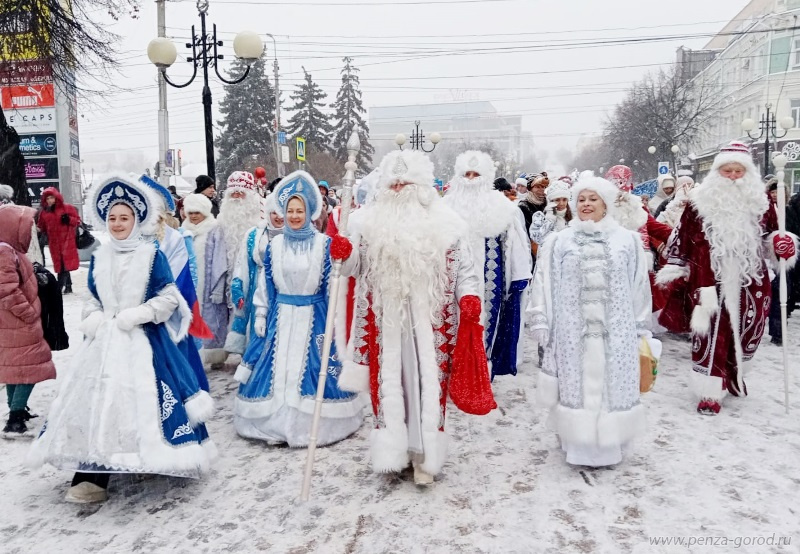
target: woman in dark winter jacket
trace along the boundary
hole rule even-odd
[[[25,255],[30,244],[35,210],[26,207],[3,204],[0,208],[0,383],[5,383],[10,411],[8,421],[3,430],[3,438],[19,438],[27,435],[28,429],[25,422],[31,417],[26,408],[35,383],[55,378],[56,374],[50,349],[44,338],[40,318],[40,305],[37,282],[33,266]]]
[[[38,226],[41,231],[47,234],[49,247],[55,271],[58,276],[58,281],[65,294],[72,293],[72,284],[69,272],[79,269],[80,261],[76,241],[76,230],[81,221],[77,211],[74,207],[64,202],[63,197],[55,187],[49,187],[44,190],[41,198],[42,210],[39,215]]]

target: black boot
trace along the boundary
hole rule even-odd
[[[73,292],[72,287],[71,285],[67,285],[64,289],[63,294],[72,294]]]
[[[31,412],[30,408],[26,406],[25,410],[24,411],[24,421],[28,421],[32,419],[40,417],[38,416],[40,415]]]
[[[8,439],[28,438],[29,436],[28,429],[25,423],[25,416],[26,412],[23,410],[16,410],[11,412],[10,412],[8,421],[2,432],[3,438]]]

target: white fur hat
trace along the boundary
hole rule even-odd
[[[615,185],[603,178],[591,176],[582,176],[573,186],[571,190],[570,208],[574,214],[577,214],[577,200],[581,192],[585,190],[590,190],[596,192],[603,200],[606,206],[606,213],[611,214],[614,210],[619,191]]]
[[[666,173],[668,174],[659,175],[657,179],[657,180],[659,187],[663,187],[665,181],[672,181],[673,185],[673,187],[676,183],[676,179],[672,174]]]
[[[745,167],[746,171],[758,176],[758,171],[755,166],[749,147],[743,143],[738,141],[732,141],[729,145],[722,148],[719,153],[714,159],[712,166],[711,171],[717,171],[721,167],[730,163],[738,163]]]
[[[265,198],[264,207],[264,213],[268,215],[268,214],[273,213],[278,213],[277,197],[273,192]]]
[[[212,204],[209,198],[202,194],[190,194],[184,199],[183,208],[186,214],[193,213],[199,213],[207,217],[211,217]]]
[[[433,187],[434,181],[434,165],[428,156],[421,152],[412,150],[397,150],[386,155],[380,163],[380,177],[378,183],[378,189],[385,189],[397,183],[407,183]]]
[[[527,188],[527,180],[523,177],[518,177],[515,181],[515,186],[526,186]]]
[[[0,200],[7,200],[9,201],[13,199],[14,193],[14,189],[9,185],[4,184],[0,184]]]
[[[546,198],[548,202],[552,202],[556,199],[562,198],[571,199],[571,194],[569,184],[563,181],[559,180],[551,184],[546,190]]]
[[[468,171],[474,171],[479,174],[482,178],[493,181],[495,177],[496,171],[493,161],[489,155],[481,151],[470,150],[462,153],[456,158],[454,178],[464,177]]]

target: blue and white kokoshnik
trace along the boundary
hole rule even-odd
[[[288,203],[293,198],[299,198],[304,202],[306,209],[306,219],[304,225],[299,230],[291,229],[290,225],[285,225],[283,235],[289,244],[307,243],[317,231],[312,222],[320,217],[323,206],[322,197],[317,184],[311,175],[303,171],[295,171],[282,179],[276,187],[274,192],[277,202],[277,213],[285,219]]]
[[[171,212],[175,212],[176,208],[174,199],[169,191],[163,186],[146,175],[140,175],[139,181],[160,195],[163,199],[167,210]]]
[[[154,209],[151,195],[153,194],[145,184],[137,180],[125,177],[112,177],[99,185],[91,192],[89,202],[92,207],[94,216],[98,219],[100,223],[104,224],[112,207],[117,204],[122,203],[130,207],[134,214],[140,227],[151,227],[158,217],[158,210]]]

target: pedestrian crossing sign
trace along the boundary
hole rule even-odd
[[[298,161],[306,161],[306,148],[305,139],[301,137],[296,137],[296,157]]]

